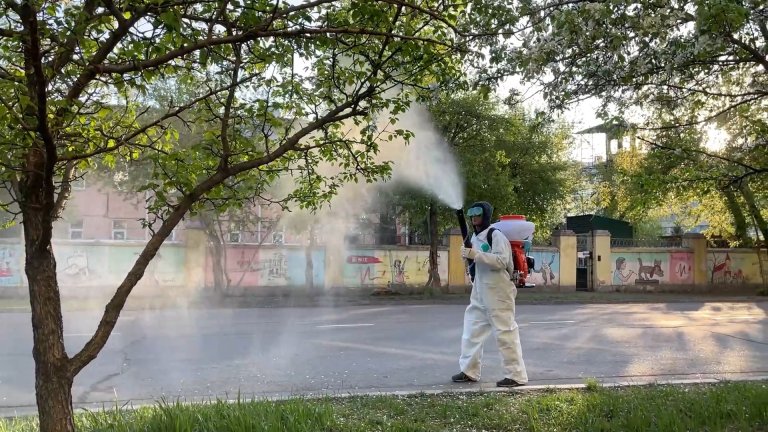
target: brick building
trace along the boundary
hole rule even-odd
[[[73,184],[71,196],[61,217],[54,225],[54,240],[83,241],[146,242],[151,236],[151,229],[142,226],[142,220],[148,217],[145,207],[147,195],[142,193],[120,191],[111,186],[93,181],[82,180]],[[222,214],[209,222],[224,244],[303,245],[308,242],[308,227],[306,223],[285,223],[289,218],[282,217],[279,205],[260,204],[235,219]],[[334,226],[332,230],[317,226],[315,233],[315,244],[324,244],[328,235],[341,236],[349,245],[404,245],[421,243],[397,217],[374,211],[356,215],[340,215],[347,223],[343,224],[347,232],[340,232],[341,226]],[[167,241],[172,242],[184,242],[185,228],[192,221],[186,218]],[[10,229],[0,230],[0,238],[22,238],[22,228],[18,225]],[[199,228],[203,225],[200,220],[195,220],[191,225]]]

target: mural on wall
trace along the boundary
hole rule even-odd
[[[69,279],[78,279],[82,281],[86,280],[90,277],[91,273],[88,262],[88,255],[83,249],[77,248],[68,253],[63,255],[64,259],[62,263],[57,257],[57,262],[59,262],[59,274],[60,278]],[[105,269],[107,267],[100,267]]]
[[[306,285],[306,250],[302,249],[261,249],[259,253],[262,264],[260,276],[260,285],[265,286],[302,286]],[[313,284],[316,286],[324,286],[325,254],[323,250],[318,249],[312,251]]]
[[[669,283],[674,284],[694,284],[693,267],[693,252],[670,252]]]
[[[692,283],[692,254],[688,252],[613,252],[612,257],[612,285],[628,285],[677,284]]]
[[[144,276],[140,282],[141,285],[164,286],[182,286],[185,282],[185,252],[184,248],[174,247],[161,248],[148,266]],[[130,257],[126,256],[123,259],[132,265],[139,256],[140,251],[133,251]],[[116,256],[118,260],[122,258]]]
[[[369,284],[380,285],[386,283],[385,279],[388,271],[381,258],[371,255],[348,255],[344,267],[344,279],[345,285],[371,285]],[[402,279],[405,280],[404,269],[402,269]],[[399,264],[402,268],[402,263]]]
[[[348,252],[343,267],[343,282],[345,286],[387,285],[392,286],[400,286],[425,284],[429,278],[429,250],[361,250]],[[446,285],[448,281],[448,252],[441,249],[438,253],[438,273],[441,280],[441,284]]]
[[[262,259],[262,279],[266,279],[269,284],[282,285],[287,285],[292,281],[288,271],[287,253],[284,251],[273,251],[263,251],[267,253]],[[305,269],[305,261],[300,263],[295,263],[294,267]],[[298,280],[293,283],[302,285],[306,282],[305,280],[299,281]],[[302,275],[306,274],[302,271]],[[298,255],[294,253],[293,256]],[[305,279],[303,276],[301,279]]]
[[[59,282],[62,286],[109,286],[121,283],[135,262],[144,246],[124,245],[99,245],[77,244],[54,245],[54,252],[58,265],[57,271]],[[183,286],[185,282],[185,248],[176,246],[163,246],[148,266],[143,277],[138,286]]]
[[[714,251],[709,253],[707,264],[707,270],[710,277],[710,283],[717,284],[730,284],[734,285],[739,284],[762,283],[762,279],[758,257],[756,252]]]
[[[535,259],[534,267],[526,282],[538,285],[550,286],[559,285],[560,281],[559,275],[560,271],[560,257],[558,251],[534,251],[528,254]]]
[[[306,253],[305,249],[289,248],[259,248],[254,245],[253,247],[229,246],[226,250],[226,271],[229,278],[231,287],[286,286],[304,286],[306,282]],[[325,253],[319,249],[312,252],[313,274],[313,281],[316,286],[322,286],[324,282]],[[212,257],[209,252],[206,269],[206,280],[208,287],[214,284]]]
[[[21,267],[22,253],[22,249],[20,245],[0,245],[0,286],[18,286],[22,285],[23,279],[23,270]]]

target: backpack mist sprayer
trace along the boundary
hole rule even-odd
[[[490,226],[487,236],[487,241],[492,249],[492,236],[494,229],[502,232],[509,242],[512,250],[511,263],[507,265],[511,279],[517,288],[532,287],[532,284],[526,284],[527,277],[533,270],[535,266],[534,258],[526,255],[526,245],[532,238],[536,227],[532,222],[528,221],[521,215],[505,215],[500,217],[498,221]],[[471,241],[463,209],[457,209],[456,213],[462,235],[464,246],[468,248],[472,247]],[[473,260],[467,260],[470,277],[473,282],[475,269]]]

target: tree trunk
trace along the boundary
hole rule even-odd
[[[306,265],[305,272],[305,282],[307,291],[311,293],[315,290],[314,283],[314,266],[312,254],[315,242],[314,241],[315,230],[314,229],[314,224],[310,224],[309,231],[309,237],[308,246],[305,252]]]
[[[218,236],[212,235],[209,231],[209,239],[211,240],[212,248],[212,267],[214,283],[214,289],[219,292],[224,292],[228,287],[227,278],[224,261],[225,252],[224,245],[222,245]]]
[[[753,193],[747,179],[743,181],[740,188],[742,194],[747,204],[747,206],[757,228],[760,230],[762,239],[768,238],[768,224],[764,218],[757,204]]]
[[[205,226],[207,236],[211,245],[211,256],[214,290],[219,293],[223,293],[228,291],[231,285],[231,281],[227,272],[227,266],[226,243],[224,240],[224,235],[220,216],[215,215],[215,220],[206,215],[201,214],[200,218]]]
[[[74,432],[73,411],[71,392],[74,374],[71,370],[63,339],[63,323],[60,293],[57,281],[56,263],[52,248],[53,219],[55,207],[53,177],[51,172],[39,168],[46,163],[37,158],[38,152],[30,152],[28,159],[28,166],[37,167],[37,171],[30,170],[20,188],[25,247],[25,272],[28,279],[33,337],[33,356],[35,363],[35,380],[36,396],[41,432]]]
[[[437,288],[441,288],[441,281],[438,266],[438,217],[436,207],[434,203],[430,203],[428,216],[430,241],[429,260],[429,276],[427,284],[428,287]]]
[[[219,248],[215,251],[218,260],[221,283],[224,291],[228,291],[231,287],[231,280],[228,273],[227,238],[223,229],[221,216],[217,215],[216,218],[216,224],[213,228],[213,232],[216,238],[214,245]],[[250,263],[248,265],[250,269]]]
[[[61,311],[60,293],[57,285],[56,274],[56,264],[50,245],[45,248],[33,244],[28,234],[30,230],[40,230],[25,216],[26,251],[26,273],[28,277],[33,329],[33,357],[35,361],[35,380],[36,398],[39,415],[41,431],[74,432],[71,389],[73,382],[68,364],[68,359],[63,340],[63,323]]]
[[[735,233],[737,240],[743,243],[749,241],[747,233],[747,224],[745,216],[733,190],[729,187],[722,190],[723,194],[726,200],[726,204],[733,218]]]

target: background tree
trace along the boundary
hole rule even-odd
[[[734,245],[748,245],[752,243],[749,228],[755,225],[750,208],[741,188],[758,177],[751,177],[735,181],[730,177],[734,168],[730,161],[716,158],[703,146],[705,136],[695,128],[673,129],[657,132],[656,137],[663,143],[646,150],[643,146],[633,146],[616,152],[600,169],[601,176],[596,183],[598,207],[603,215],[631,221],[636,229],[635,237],[657,237],[661,232],[660,226],[656,231],[647,231],[640,236],[636,228],[643,226],[647,228],[656,225],[661,218],[674,216],[674,221],[683,232],[706,222],[708,227],[705,233],[713,237],[724,238]],[[755,214],[760,215],[760,209],[753,208]],[[759,193],[754,202],[764,197]],[[640,141],[647,139],[640,136]]]
[[[227,244],[242,242],[244,234],[256,235],[256,243],[260,246],[264,244],[280,223],[280,219],[275,220],[263,218],[258,215],[257,209],[261,202],[255,202],[237,210],[230,210],[225,213],[217,212],[215,208],[203,209],[198,212],[198,220],[202,223],[209,241],[214,289],[220,293],[225,294],[233,287],[240,287],[247,273],[242,271],[239,278],[233,281],[230,277],[227,250]],[[249,258],[249,267],[256,263],[256,256],[255,251]],[[241,237],[237,240],[232,240],[231,236],[236,231]]]
[[[711,190],[722,195],[726,206],[734,212],[736,203],[743,202],[746,219],[764,227],[764,215],[759,210],[764,198],[754,194],[752,183],[764,185],[768,164],[768,148],[765,141],[767,120],[765,101],[768,94],[766,47],[768,40],[768,19],[763,2],[726,0],[692,2],[680,1],[657,2],[649,0],[629,1],[566,2],[541,0],[519,2],[518,43],[514,48],[500,38],[490,49],[492,56],[508,58],[501,69],[489,68],[486,78],[493,79],[519,72],[526,81],[540,83],[546,98],[554,108],[563,108],[586,98],[595,97],[601,99],[603,119],[618,114],[631,120],[639,143],[652,154],[647,161],[667,166],[686,159],[697,166],[697,171],[677,171],[677,180],[690,190]],[[718,148],[707,147],[707,132],[723,131],[728,135],[727,144]],[[738,215],[734,217],[739,237],[743,237],[743,227]],[[695,142],[677,137],[701,136]]]
[[[505,104],[480,92],[453,95],[447,95],[434,102],[430,109],[437,127],[456,156],[461,175],[465,180],[466,206],[475,201],[487,201],[493,204],[496,217],[508,213],[523,214],[537,225],[536,237],[540,239],[548,238],[553,228],[562,221],[566,203],[574,189],[572,179],[576,174],[575,165],[567,160],[567,152],[570,141],[570,130],[563,124],[541,112],[528,112],[517,104]],[[430,243],[430,285],[440,287],[440,279],[437,270],[437,247],[441,233],[449,227],[456,227],[455,214],[432,197],[407,189],[400,192],[396,201],[403,215],[410,221],[426,221]]]

